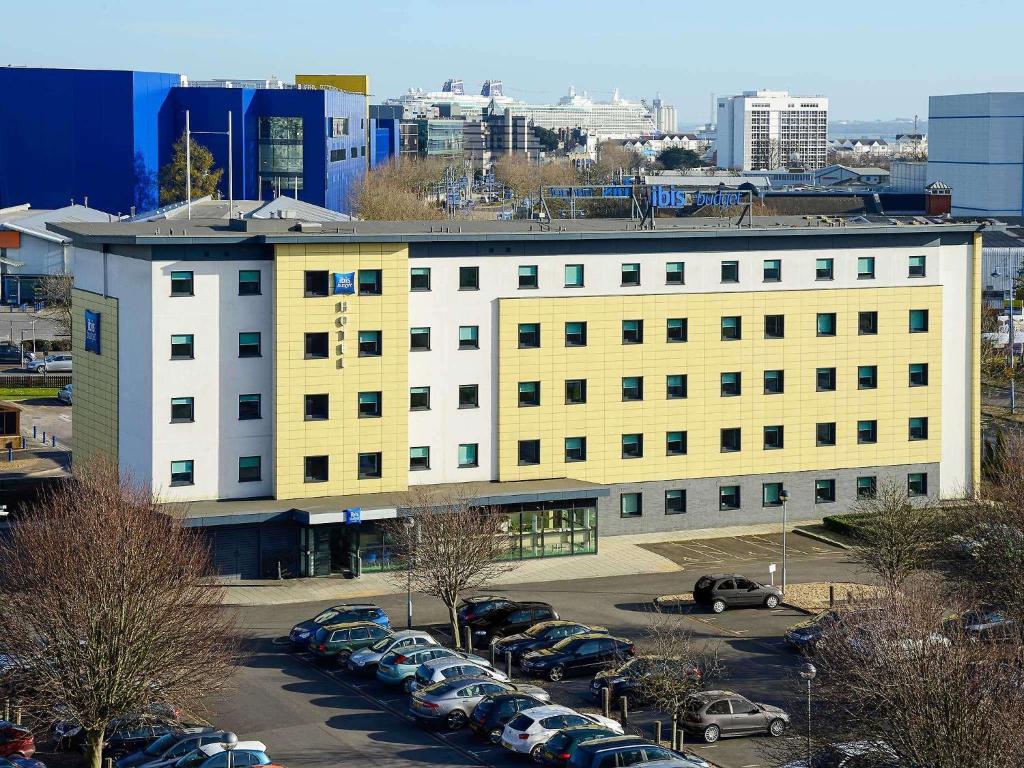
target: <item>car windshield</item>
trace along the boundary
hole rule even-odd
[[[573,649],[580,641],[574,637],[569,637],[560,641],[553,646],[553,649],[560,651]]]
[[[384,637],[376,642],[369,646],[370,650],[377,652],[384,651],[392,641],[392,637]]]
[[[448,694],[453,690],[465,684],[465,680],[461,678],[452,678],[454,679],[443,680],[422,689],[424,693],[433,696],[442,696]]]
[[[546,747],[554,753],[559,753],[566,750],[572,739],[571,735],[564,731],[560,731],[551,737],[546,743]]]
[[[524,634],[531,637],[537,637],[541,635],[544,631],[550,628],[550,626],[545,624],[537,624],[525,630]]]
[[[180,737],[178,734],[169,733],[162,736],[147,746],[144,751],[145,754],[155,756],[162,754],[168,748],[174,744]]]
[[[521,713],[514,718],[508,723],[508,727],[512,730],[521,732],[527,730],[534,722],[530,716]]]
[[[338,616],[338,611],[332,610],[328,610],[321,613],[314,618],[313,622],[317,624],[324,624],[337,616]]]

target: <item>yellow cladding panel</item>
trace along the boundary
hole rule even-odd
[[[74,435],[75,461],[80,462],[103,456],[112,461],[118,461],[118,300],[79,289],[72,289],[72,351],[74,362],[74,394],[72,408]],[[87,309],[100,314],[100,354],[85,351],[84,313]]]
[[[301,498],[401,490],[407,487],[408,453],[407,407],[408,389],[408,247],[388,244],[361,244],[285,245],[275,247],[275,485],[277,498]],[[339,272],[382,271],[382,295],[334,295],[304,298],[305,271]],[[327,482],[304,482],[304,457],[328,455],[330,476]],[[304,395],[327,394],[329,398],[329,420],[304,421]],[[329,359],[305,359],[305,333],[329,332]],[[378,479],[358,479],[357,464],[358,453],[382,453],[382,476]],[[382,331],[382,356],[359,357],[358,331]],[[358,418],[358,393],[381,392],[382,418]]]
[[[981,480],[981,451],[982,447],[981,410],[981,378],[979,341],[981,337],[981,323],[982,307],[981,303],[982,265],[982,234],[977,231],[974,235],[972,257],[972,295],[971,308],[972,316],[971,340],[972,360],[970,361],[972,374],[971,413],[971,485],[975,493],[980,492]]]
[[[296,74],[295,79],[296,84],[301,85],[326,86],[353,93],[369,95],[369,76],[365,74],[344,74],[318,75],[314,74],[302,75]]]
[[[940,458],[941,414],[941,287],[919,287],[715,294],[506,299],[499,301],[499,471],[501,481],[558,477],[609,483],[800,471],[812,469],[935,462]],[[518,349],[518,324],[539,322],[543,331],[540,349]],[[518,466],[518,440],[541,439],[541,464]],[[565,405],[564,382],[568,379],[587,379],[587,404]],[[587,321],[587,347],[565,347],[565,322]],[[518,383],[540,381],[541,406],[518,407]],[[587,461],[564,462],[564,438],[586,437]],[[644,321],[644,344],[622,345],[622,321],[636,319]],[[643,402],[622,402],[623,376],[643,376]],[[644,457],[624,459],[621,455],[622,434],[643,434]],[[818,448],[814,434],[818,422],[836,422],[837,446]],[[764,315],[785,315],[785,339],[764,339]],[[686,431],[688,454],[670,457],[666,452],[666,432]],[[743,447],[739,452],[722,453],[720,429],[740,427]],[[687,318],[689,341],[668,343],[666,329],[669,318]],[[878,420],[878,443],[858,445],[857,420]],[[687,399],[666,399],[667,375],[687,376]],[[742,340],[722,341],[721,317],[741,316]],[[929,333],[909,333],[909,309],[929,309]],[[836,368],[836,392],[816,392],[816,368]],[[763,427],[784,426],[784,449],[763,449]],[[721,373],[740,372],[742,395],[721,397]],[[911,417],[928,417],[928,440],[909,442],[908,422]],[[858,335],[858,312],[878,312],[878,335]],[[909,387],[909,363],[929,364],[929,386]],[[878,389],[858,389],[858,366],[878,366]],[[784,370],[784,393],[764,395],[764,372]],[[817,336],[817,313],[836,313],[836,337]]]

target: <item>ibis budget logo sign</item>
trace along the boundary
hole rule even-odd
[[[741,204],[744,200],[745,192],[717,190],[713,192],[698,191],[688,192],[670,185],[671,186],[651,186],[650,191],[650,198],[652,206],[656,208],[682,208],[688,205],[703,206],[731,206]]]
[[[85,334],[85,351],[100,354],[100,331],[101,313],[85,310],[84,314]]]
[[[345,273],[333,273],[333,294],[352,295],[355,291],[355,272],[347,272]]]

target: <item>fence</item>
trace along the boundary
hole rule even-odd
[[[0,388],[59,388],[72,383],[72,374],[0,374]]]

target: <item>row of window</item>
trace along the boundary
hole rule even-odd
[[[261,270],[239,270],[238,277],[238,296],[260,295],[262,291],[261,286]],[[171,271],[171,297],[194,296],[194,273],[190,271]]]
[[[194,470],[194,460],[186,460],[171,461],[171,487],[194,485],[195,481]],[[261,456],[244,456],[238,458],[238,483],[261,481]]]
[[[628,492],[620,494],[620,518],[634,518],[644,516],[644,492]],[[741,485],[725,485],[719,487],[719,510],[724,511],[734,511],[742,508]],[[685,489],[669,489],[664,492],[664,514],[681,514],[687,512],[687,493]],[[815,479],[813,500],[815,504],[835,503],[837,497],[836,480],[832,478]],[[762,483],[761,506],[766,508],[781,507],[784,487],[781,482]],[[909,497],[923,497],[928,495],[928,473],[907,473],[907,492]],[[856,499],[871,499],[877,495],[877,475],[856,477]]]

